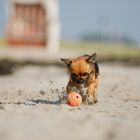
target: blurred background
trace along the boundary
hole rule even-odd
[[[121,61],[132,61],[138,65],[140,58],[140,30],[139,26],[140,24],[140,19],[138,14],[140,11],[140,4],[139,0],[120,0],[116,1],[108,0],[104,1],[100,0],[72,0],[68,1],[62,0],[0,0],[0,39],[1,53],[4,57],[8,57],[12,52],[19,51],[16,53],[14,53],[15,56],[22,51],[22,55],[18,56],[17,59],[22,56],[26,56],[28,58],[27,54],[32,55],[36,58],[38,56],[34,55],[37,53],[39,58],[43,57],[43,54],[46,55],[52,54],[48,57],[51,59],[52,57],[51,55],[58,54],[54,56],[62,56],[70,57],[87,53],[97,52],[99,57],[99,61],[115,61],[113,60]],[[49,58],[41,58],[47,60]],[[7,50],[8,54],[4,51]]]
[[[66,140],[79,140],[83,139],[106,140],[131,140],[135,138],[135,140],[140,140],[140,61],[140,0],[0,0],[0,140],[47,140],[52,140],[57,139]],[[98,94],[99,103],[93,105],[82,105],[75,108],[71,107],[66,104],[61,102],[61,100],[65,102],[66,93],[65,89],[69,78],[63,63],[60,60],[60,58],[70,58],[79,56],[85,54],[93,54],[95,51],[97,54],[97,60],[99,63],[100,70]]]

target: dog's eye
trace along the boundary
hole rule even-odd
[[[84,76],[88,76],[88,73],[84,72],[86,73],[81,74]]]
[[[70,74],[74,77],[77,77],[77,74],[74,73]]]

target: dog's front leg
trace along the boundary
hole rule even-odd
[[[78,88],[72,83],[74,82],[69,81],[66,88],[67,91],[67,95],[68,94],[72,92],[77,92],[78,90]]]
[[[96,85],[97,84],[93,83],[89,85],[91,86],[88,87],[88,92],[87,90],[89,104],[90,104],[94,103],[92,102],[97,103],[98,99],[97,101],[96,89]]]

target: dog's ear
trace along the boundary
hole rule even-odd
[[[72,60],[68,59],[61,58],[61,62],[62,61],[69,67],[72,62]]]
[[[92,55],[88,57],[86,61],[89,63],[95,63],[97,56],[96,52],[95,54],[94,52]]]

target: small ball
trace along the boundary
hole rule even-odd
[[[72,92],[68,94],[68,99],[67,97],[68,105],[73,106],[80,106],[82,102],[82,98],[80,94],[75,92]]]

